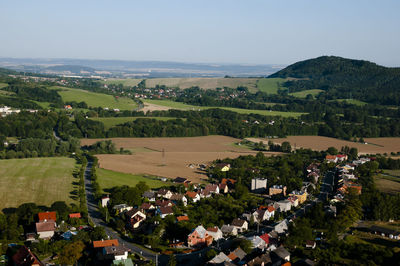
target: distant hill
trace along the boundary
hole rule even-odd
[[[269,76],[268,78],[295,78],[284,83],[284,86],[288,88],[290,92],[319,89],[327,92],[322,96],[328,99],[347,99],[351,98],[371,103],[381,104],[396,105],[400,104],[400,68],[387,68],[368,61],[348,59],[334,56],[323,56],[317,58],[298,62],[287,67]]]
[[[46,70],[55,71],[59,72],[68,71],[74,73],[79,73],[82,71],[93,73],[97,70],[96,69],[89,67],[77,65],[58,65],[54,66],[46,67]]]

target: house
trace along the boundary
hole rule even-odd
[[[103,196],[101,200],[101,205],[102,207],[106,207],[108,204],[110,200],[109,196],[107,195],[108,196]]]
[[[294,207],[294,208],[298,206],[299,205],[299,201],[297,197],[293,196],[291,196],[286,199],[291,202],[292,207]]]
[[[217,264],[219,265],[225,262],[229,262],[232,260],[229,257],[222,252],[219,253],[219,254],[214,257],[214,258],[207,262],[210,264]]]
[[[290,255],[289,251],[288,251],[282,246],[281,246],[271,252],[273,253],[283,260],[286,261],[290,261]]]
[[[254,266],[269,265],[273,262],[272,261],[269,253],[265,253],[249,261],[244,265],[250,266]]]
[[[104,258],[109,259],[120,261],[118,260],[124,260],[128,259],[128,253],[132,251],[131,250],[123,245],[118,245],[120,246],[109,246],[103,247],[103,252]]]
[[[267,206],[267,208],[260,209],[256,210],[253,214],[254,217],[257,222],[260,222],[271,219],[274,216],[275,212],[275,208],[272,206]]]
[[[220,193],[219,186],[216,184],[207,184],[204,190],[207,191],[209,191],[211,194],[215,193],[213,194],[218,194]]]
[[[187,196],[188,196],[188,198],[192,199],[192,200],[194,203],[200,200],[200,197],[198,193],[190,191],[188,191],[184,194]]]
[[[285,196],[286,196],[286,191],[287,187],[282,185],[273,185],[273,186],[269,188],[269,194],[270,196],[282,194]]]
[[[307,199],[307,192],[305,191],[296,191],[296,190],[292,192],[288,195],[291,197],[297,197],[298,201],[299,204],[303,204]]]
[[[133,207],[131,206],[126,205],[128,204],[117,204],[119,205],[115,205],[113,208],[113,209],[116,213],[117,214],[127,211],[129,211],[133,209]]]
[[[143,212],[147,212],[151,210],[154,210],[156,208],[153,204],[144,202],[144,204],[143,202],[139,209]]]
[[[225,194],[229,192],[229,189],[227,184],[219,184],[219,189],[220,193],[221,193]]]
[[[69,218],[71,219],[75,219],[73,218],[77,219],[81,218],[81,214],[79,213],[71,213],[70,215],[69,213]]]
[[[138,228],[140,226],[142,222],[146,220],[146,214],[145,214],[137,209],[132,209],[132,210],[125,212],[125,214],[128,223],[131,228],[134,229]]]
[[[223,184],[227,185],[229,190],[234,189],[236,181],[236,180],[229,178],[224,178],[221,180],[221,184],[225,185]]]
[[[151,191],[145,191],[142,196],[147,199],[151,202],[154,202],[156,199],[155,193]]]
[[[336,154],[336,157],[338,162],[342,162],[347,161],[348,157],[347,155],[338,154],[337,156]]]
[[[231,235],[236,236],[238,233],[237,228],[233,226],[228,224],[229,225],[223,225],[221,228],[221,230],[224,236],[228,236]]]
[[[219,240],[219,239],[223,238],[223,234],[221,230],[217,227],[219,226],[214,226],[216,227],[211,227],[207,228],[207,233],[211,236],[212,236],[215,241]]]
[[[103,240],[104,239],[97,241],[93,241],[93,248],[103,248],[109,246],[119,246],[119,244],[118,239],[113,239]]]
[[[188,245],[189,247],[198,246],[208,246],[212,243],[213,239],[213,237],[208,234],[205,228],[201,225],[197,227],[188,235]]]
[[[39,212],[38,215],[39,222],[51,221],[56,222],[56,213],[55,211],[51,212],[47,212],[49,211],[45,212]]]
[[[247,239],[252,242],[252,246],[255,250],[257,248],[263,250],[265,247],[266,249],[266,244],[264,240],[258,236],[254,236]]]
[[[243,232],[248,230],[248,222],[246,220],[238,219],[239,218],[232,220],[232,226],[236,227],[238,232]]]
[[[178,216],[177,218],[177,222],[188,221],[189,221],[189,217],[186,215],[182,216]]]
[[[161,197],[165,199],[170,199],[172,197],[173,193],[169,190],[164,189],[160,189],[157,193],[158,197]]]
[[[19,266],[44,266],[44,265],[38,258],[35,254],[30,251],[30,249],[25,246],[20,247],[17,252],[13,255],[12,260],[13,261],[14,265]]]
[[[343,184],[338,188],[338,192],[341,192],[339,193],[344,194],[348,192],[347,190],[350,189],[354,189],[358,195],[360,195],[362,191],[362,185],[358,184],[355,183],[350,181],[346,181],[344,180]]]
[[[176,205],[178,202],[182,202],[185,207],[187,204],[187,199],[184,195],[180,194],[173,194],[170,199],[171,201],[175,202]]]
[[[72,106],[70,105],[64,105],[64,109],[67,110],[72,110]]]
[[[282,212],[286,212],[291,210],[292,203],[290,202],[292,201],[286,200],[282,200],[277,202],[276,202],[274,206],[276,210],[277,209],[278,209]]]
[[[49,239],[53,237],[55,229],[56,229],[56,223],[52,220],[48,221],[47,221],[36,223],[36,231],[39,236],[39,238],[44,239]]]
[[[171,206],[168,206],[164,207],[160,207],[159,210],[160,215],[163,220],[166,216],[170,215],[173,215],[174,214],[173,210]]]
[[[287,220],[284,220],[282,221],[278,224],[274,226],[274,231],[279,234],[281,234],[288,230],[288,225],[286,221]]]
[[[312,163],[306,168],[308,169],[306,169],[308,173],[319,171],[319,169],[320,163]]]
[[[35,241],[36,239],[36,234],[32,232],[33,233],[26,233],[26,236],[25,241],[30,242]]]
[[[384,237],[387,237],[391,239],[399,240],[400,238],[400,232],[398,231],[392,230],[390,229],[377,226],[372,226],[369,230],[375,234],[378,234]]]
[[[266,233],[260,236],[260,237],[265,243],[267,247],[270,241],[270,237],[268,233]]]
[[[244,258],[247,254],[239,247],[237,248],[228,255],[229,258],[233,261],[238,261],[236,262],[243,260]]]
[[[220,171],[225,172],[229,171],[231,166],[229,163],[218,163],[220,164],[216,164],[215,168],[219,169]]]
[[[312,172],[308,174],[307,177],[310,178],[311,181],[315,183],[317,183],[319,179],[320,175],[319,174],[315,172]]]
[[[253,178],[251,181],[251,192],[256,193],[263,193],[267,191],[267,179],[261,178]]]
[[[160,207],[164,207],[171,206],[175,205],[171,202],[173,201],[167,200],[156,200],[155,202],[155,206]]]
[[[335,155],[326,155],[326,158],[325,158],[328,163],[337,163],[338,159]]]
[[[311,240],[307,240],[305,246],[306,248],[315,249],[316,245],[316,242]]]

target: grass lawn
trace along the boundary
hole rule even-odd
[[[128,122],[133,121],[139,118],[152,119],[167,121],[165,120],[177,119],[173,117],[92,117],[91,120],[98,121],[103,123],[105,127],[105,129],[108,129],[114,126]]]
[[[156,188],[167,185],[171,185],[171,182],[165,182],[158,180],[151,176],[145,175],[147,176],[141,175],[135,175],[118,172],[113,171],[100,168],[98,168],[96,172],[98,177],[98,181],[101,188],[104,189],[111,188],[115,186],[121,186],[123,185],[134,186],[141,181],[146,182],[148,186],[152,188]]]
[[[141,79],[109,79],[105,81],[102,81],[102,83],[107,84],[116,84],[114,85],[122,84],[123,86],[130,87],[136,86],[143,80]]]
[[[293,117],[298,117],[307,113],[285,112],[274,111],[264,110],[257,110],[245,109],[226,107],[218,107],[200,106],[196,106],[168,100],[143,100],[146,102],[152,104],[169,107],[172,108],[188,110],[202,110],[206,109],[217,108],[239,113],[244,114],[258,114],[268,116],[272,116]]]
[[[53,158],[36,158],[22,159],[0,160],[0,210],[7,207],[17,207],[23,203],[35,202],[38,205],[44,205],[49,206],[56,201],[64,201],[68,204],[73,202],[78,203],[72,199],[72,193],[75,189],[73,184],[74,178],[72,174],[75,167],[75,160],[71,158],[61,157]]]
[[[1,89],[8,86],[8,84],[6,83],[0,83],[0,89]]]
[[[381,175],[376,176],[375,179],[376,187],[381,191],[385,193],[396,194],[400,192],[400,177],[388,176],[380,174]],[[387,170],[384,171],[387,172]]]
[[[359,106],[363,106],[367,104],[366,102],[365,104],[365,102],[354,99],[338,99],[335,101],[342,102],[346,102],[347,104],[351,104]]]
[[[269,94],[277,94],[279,86],[283,86],[281,84],[286,81],[286,79],[280,78],[264,78],[258,80],[257,85],[258,90]]]
[[[50,108],[51,103],[47,102],[32,101],[34,102],[43,108],[46,109]]]
[[[302,91],[291,93],[289,95],[299,98],[306,98],[307,95],[310,94],[315,97],[317,95],[321,92],[323,92],[323,90],[315,89],[311,89],[313,90],[308,90]]]
[[[138,107],[137,105],[132,99],[124,97],[115,98],[114,96],[100,93],[89,92],[89,91],[64,87],[55,86],[50,88],[59,90],[59,94],[60,94],[64,102],[73,101],[80,102],[84,101],[91,107],[103,107],[103,108],[107,107],[111,109],[116,108],[122,110],[132,110]]]

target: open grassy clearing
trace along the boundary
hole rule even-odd
[[[99,159],[100,167],[109,170],[137,175],[146,174],[156,176],[161,176],[170,178],[183,177],[188,178],[194,182],[203,182],[207,177],[205,174],[198,170],[199,164],[207,164],[216,159],[228,158],[235,158],[241,155],[256,155],[258,151],[253,151],[245,147],[236,147],[232,144],[241,141],[234,138],[222,136],[206,136],[204,137],[187,137],[165,138],[111,138],[117,148],[123,147],[124,149],[133,151],[133,155],[104,154],[96,155]],[[99,141],[99,139],[81,139],[81,145],[89,145]],[[278,153],[265,153],[266,156]]]
[[[242,114],[258,114],[268,116],[272,116],[293,117],[298,117],[307,113],[285,112],[274,111],[264,110],[259,110],[245,109],[226,107],[218,107],[200,106],[196,106],[168,100],[144,100],[145,103],[162,106],[168,107],[172,109],[195,110],[200,110],[216,108],[227,110],[234,112],[236,112]]]
[[[367,104],[368,103],[359,100],[353,99],[337,99],[336,101],[340,102],[344,102],[348,104],[351,104],[359,106],[363,106]]]
[[[400,178],[400,170],[393,170],[385,169],[384,172],[386,174],[396,177]],[[399,180],[400,182],[400,179]]]
[[[140,83],[142,79],[133,79],[127,78],[129,79],[110,79],[103,81],[102,82],[102,83],[107,84],[114,84],[116,85],[121,84],[126,87],[131,87],[136,86]]]
[[[315,89],[311,89],[313,90],[308,90],[302,91],[291,93],[289,95],[299,98],[305,98],[310,94],[314,97],[318,95],[319,93],[323,92],[323,90]]]
[[[137,108],[137,104],[130,98],[122,97],[117,98],[111,95],[104,94],[100,93],[96,93],[83,90],[64,87],[55,86],[50,88],[59,90],[59,94],[60,94],[64,102],[73,101],[80,102],[84,101],[91,107],[103,107],[103,108],[107,107],[111,109],[116,108],[122,110],[132,110]]]
[[[385,193],[395,194],[400,192],[400,177],[396,177],[395,175],[387,175],[389,170],[385,170],[383,174],[378,174],[375,178],[376,187],[381,191]],[[396,174],[397,176],[399,171],[398,170]]]
[[[283,88],[281,84],[286,81],[286,79],[280,78],[262,78],[264,79],[259,79],[257,83],[257,89],[260,91],[270,94],[277,94],[278,90],[278,88],[281,86]]]
[[[9,85],[6,83],[0,83],[0,89],[7,87]]]
[[[17,207],[23,203],[33,202],[39,205],[49,206],[56,201],[64,201],[68,204],[73,202],[78,203],[72,199],[76,196],[71,193],[77,188],[73,186],[73,181],[77,182],[72,174],[75,167],[75,160],[71,158],[61,157],[55,158],[36,158],[22,159],[0,160],[0,210],[7,207]]]
[[[50,108],[51,103],[47,102],[32,101],[34,102],[43,108],[46,109]]]
[[[91,120],[98,121],[103,123],[105,127],[105,129],[108,129],[114,126],[128,122],[133,121],[140,118],[149,119],[153,119],[165,121],[167,120],[176,119],[175,117],[92,117]]]
[[[146,182],[147,185],[152,188],[158,188],[167,185],[171,185],[171,182],[164,182],[155,178],[155,176],[139,175],[135,175],[124,173],[99,168],[97,169],[98,181],[100,186],[103,190],[109,188],[116,186],[128,185],[129,186],[134,186],[141,181]]]

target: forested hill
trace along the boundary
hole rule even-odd
[[[400,68],[387,68],[368,61],[347,59],[334,56],[323,56],[317,58],[298,62],[287,67],[269,76],[269,78],[295,78],[287,81],[283,84],[291,92],[313,89],[320,89],[326,91],[325,98],[332,99],[340,98],[345,99],[352,98],[371,103],[381,104],[396,105],[400,104]]]

